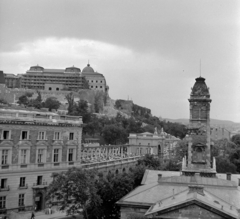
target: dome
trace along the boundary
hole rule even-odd
[[[87,64],[87,65],[82,71],[82,72],[89,73],[94,73],[94,69],[89,65],[91,64]]]
[[[65,70],[65,72],[71,72],[69,73],[73,72],[71,73],[77,73],[81,72],[80,68],[74,67],[75,66],[71,67],[67,67]]]
[[[207,86],[205,82],[205,78],[200,77],[195,79],[196,81],[192,89],[192,91],[191,95],[198,96],[204,96],[208,97],[210,96],[208,87]]]
[[[30,71],[43,71],[44,69],[44,68],[38,65],[34,66],[32,66],[30,67]]]

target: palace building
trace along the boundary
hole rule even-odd
[[[37,211],[45,209],[46,207],[45,197],[48,184],[52,182],[52,173],[64,171],[73,166],[80,166],[81,162],[82,122],[82,117],[61,115],[52,112],[36,110],[27,110],[19,109],[1,108],[0,111],[0,214],[6,214],[7,211],[23,211],[32,210],[35,206]]]
[[[210,123],[210,102],[211,104],[210,94],[204,78],[200,77],[196,80],[191,92],[189,101],[190,105],[190,124],[188,128],[189,132],[185,139],[188,141],[188,154],[183,158],[182,167],[182,171],[169,174],[168,172],[161,171],[147,170],[144,175],[141,186],[132,191],[117,202],[121,209],[121,219],[134,218],[148,218],[165,219],[169,218],[176,219],[184,218],[189,219],[207,219],[205,218],[222,219],[227,218],[232,219],[236,219],[240,218],[240,190],[237,183],[231,180],[231,174],[228,174],[228,180],[218,178],[216,171],[216,160],[211,158]]]
[[[43,67],[38,65],[34,66],[31,66],[29,70],[24,74],[18,74],[17,76],[13,74],[5,74],[5,83],[8,88],[20,88],[29,89],[50,91],[55,92],[63,90],[67,90],[76,91],[80,89],[87,89],[86,80],[88,83],[89,89],[102,91],[107,92],[109,88],[108,87],[104,75],[94,71],[92,67],[88,64],[81,73],[80,68],[74,67],[68,67],[64,69],[47,69]]]

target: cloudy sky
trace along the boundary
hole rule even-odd
[[[206,78],[206,82],[210,89],[212,101],[211,108],[211,117],[216,119],[231,120],[240,123],[240,1],[234,0],[117,0],[10,0],[0,0],[0,69],[7,73],[25,73],[30,66],[38,64],[46,68],[65,68],[73,65],[83,69],[89,60],[94,70],[104,74],[110,89],[111,99],[132,99],[136,104],[150,108],[154,115],[166,118],[189,118],[189,107],[188,100],[192,86],[200,73],[200,58],[202,76]]]

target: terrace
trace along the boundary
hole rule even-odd
[[[62,123],[76,125],[82,125],[82,117],[78,116],[59,115],[56,113],[51,112],[35,111],[22,110],[6,109],[0,109],[0,120],[3,121],[15,121],[34,122],[46,123],[57,124]]]

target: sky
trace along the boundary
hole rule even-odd
[[[110,89],[109,94],[112,99],[128,99],[139,105],[151,109],[153,115],[172,119],[189,118],[189,104],[188,99],[196,78],[200,76],[200,59],[201,61],[201,76],[206,78],[206,83],[210,90],[212,100],[210,116],[215,119],[228,120],[240,123],[240,1],[234,0],[125,0],[0,0],[0,68],[4,73],[23,74],[32,66],[37,64],[45,68],[62,69],[73,65],[82,69],[87,65],[88,61],[95,71],[104,74]]]

